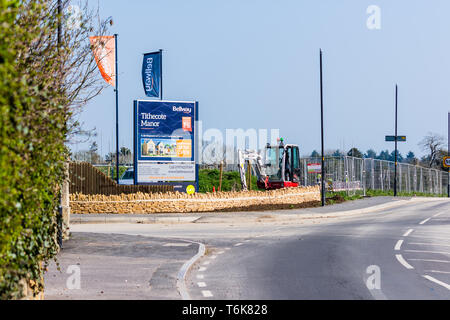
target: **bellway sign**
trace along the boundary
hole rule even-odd
[[[196,163],[196,145],[197,137],[195,125],[198,115],[198,102],[191,102],[136,100],[134,104],[134,162],[135,184],[160,185],[173,185],[175,191],[191,193],[198,191],[198,167]]]

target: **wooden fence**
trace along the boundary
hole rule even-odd
[[[81,162],[83,163],[72,162],[69,166],[70,190],[71,194],[79,193],[87,195],[94,195],[98,194],[107,195],[113,195],[128,194],[140,192],[144,193],[173,192],[174,190],[173,186],[167,186],[159,185],[155,186],[145,185],[119,185],[113,180],[89,163]]]

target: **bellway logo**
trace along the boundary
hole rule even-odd
[[[188,107],[184,108],[180,106],[180,107],[173,106],[173,111],[176,112],[180,112],[191,113],[191,108]]]

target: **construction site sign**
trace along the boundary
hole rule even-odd
[[[445,158],[444,156],[443,163],[444,167],[446,168],[450,168],[450,156],[446,156]]]
[[[321,173],[321,164],[319,163],[308,163],[307,166],[308,173]]]
[[[198,173],[195,154],[196,140],[195,123],[197,119],[198,106],[197,102],[164,101],[154,100],[135,100],[134,105],[134,124],[135,184],[167,184],[174,185],[175,191],[186,192],[192,192],[193,187],[198,191]]]

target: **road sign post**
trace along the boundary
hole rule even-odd
[[[395,158],[394,179],[394,196],[397,196],[397,177],[398,157],[398,152],[397,143],[400,142],[406,142],[406,136],[399,136],[397,131],[398,125],[398,115],[398,87],[396,84],[395,91],[395,135],[389,135],[385,136],[385,141],[388,142],[395,142]],[[449,120],[450,118],[450,113],[449,115]]]

